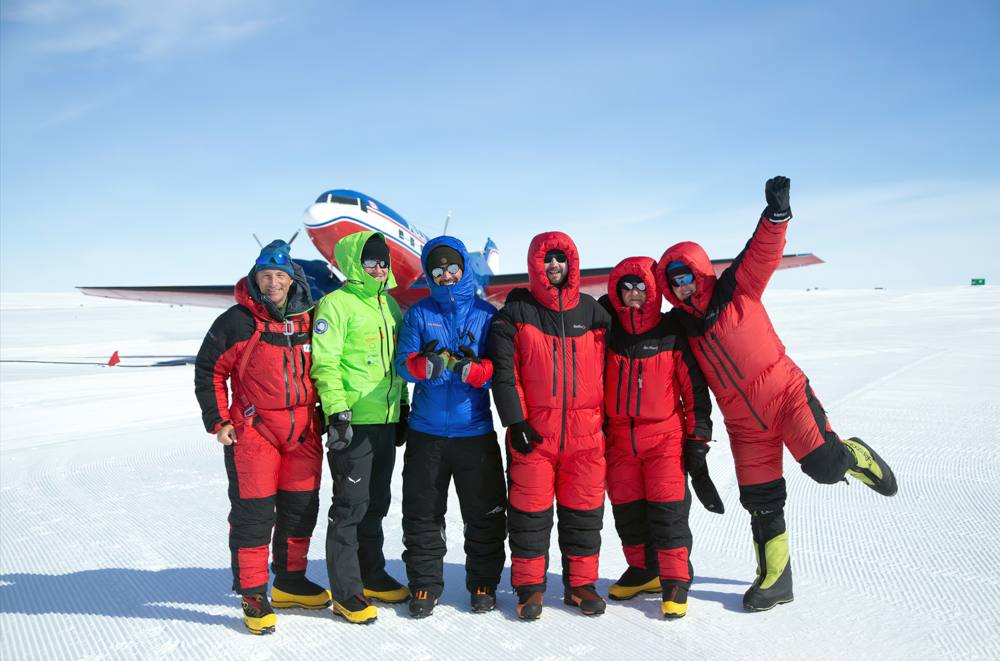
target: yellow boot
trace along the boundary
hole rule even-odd
[[[377,608],[369,603],[362,595],[355,595],[341,602],[337,601],[333,601],[333,609],[334,613],[342,617],[351,623],[360,624],[371,624],[375,622],[377,618]]]
[[[894,496],[898,488],[894,473],[885,461],[868,445],[858,438],[849,438],[841,441],[848,448],[854,460],[854,465],[848,469],[848,473],[871,488],[878,493],[885,496]]]
[[[260,594],[242,595],[241,600],[245,625],[252,634],[263,635],[275,633],[276,617],[266,595],[260,592]]]
[[[687,602],[688,590],[685,585],[671,581],[664,584],[662,590],[663,598],[661,610],[665,618],[670,619],[678,619],[684,617],[687,611]]]
[[[309,609],[321,609],[326,607],[332,602],[331,592],[303,577],[298,577],[290,579],[280,577],[275,579],[272,589],[271,599],[274,608],[280,608],[299,607]]]
[[[658,593],[661,589],[660,581],[657,568],[643,569],[637,567],[629,566],[615,584],[610,586],[608,596],[613,600],[625,600],[630,599],[642,593]]]

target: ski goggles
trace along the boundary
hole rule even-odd
[[[553,249],[555,250],[550,250],[545,254],[543,259],[543,263],[547,263],[553,259],[557,262],[561,264],[565,264],[568,260],[567,256],[565,252],[561,250]]]
[[[446,272],[455,276],[462,268],[457,264],[448,264],[445,266],[434,267],[431,271],[432,277],[436,279],[444,275]]]
[[[646,289],[646,284],[643,282],[634,282],[624,281],[620,283],[624,289],[630,291],[635,290],[644,292]]]
[[[693,273],[688,272],[688,273],[679,274],[671,277],[670,279],[673,285],[673,286],[677,287],[690,284],[694,282],[694,277]]]
[[[372,269],[378,267],[386,270],[389,266],[388,260],[379,259],[373,258],[369,258],[361,261],[362,267],[368,269]]]
[[[256,261],[256,264],[260,266],[277,265],[286,265],[291,261],[287,254],[280,252],[275,252],[259,256]]]

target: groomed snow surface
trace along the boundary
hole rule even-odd
[[[720,516],[692,507],[695,578],[686,619],[664,622],[656,595],[609,605],[604,617],[586,618],[561,603],[560,577],[550,572],[545,612],[538,623],[517,622],[506,570],[496,613],[471,615],[463,578],[462,526],[454,494],[449,507],[445,594],[432,617],[415,622],[402,606],[380,606],[378,623],[367,628],[348,624],[326,611],[279,611],[276,635],[255,638],[243,630],[237,597],[230,592],[226,484],[221,447],[203,430],[193,392],[192,365],[129,368],[195,354],[210,321],[221,311],[105,301],[76,295],[3,295],[0,383],[0,658],[14,659],[533,659],[999,659],[1000,644],[1000,290],[990,287],[900,291],[771,291],[765,300],[791,356],[805,369],[839,433],[864,437],[894,466],[900,485],[897,497],[885,499],[856,482],[827,486],[812,483],[786,454],[788,509],[796,601],[765,613],[742,613],[741,597],[755,574],[748,516],[741,508],[721,415],[709,464],[728,511]],[[598,589],[604,594],[626,565],[607,506]],[[402,580],[399,461],[393,483],[393,504],[385,524],[389,571]],[[310,555],[309,576],[326,585],[323,548],[330,483],[325,475],[320,519]],[[116,349],[123,357],[122,367],[17,363],[11,360],[104,361]],[[558,548],[553,534],[552,568],[558,570]]]

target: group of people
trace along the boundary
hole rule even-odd
[[[607,605],[595,588],[606,492],[629,567],[608,591],[613,600],[660,592],[664,618],[684,617],[691,580],[690,489],[708,511],[722,513],[725,507],[708,473],[706,458],[712,434],[710,389],[722,412],[734,457],[741,504],[749,513],[758,571],[742,602],[747,611],[766,610],[793,599],[782,468],[783,445],[812,479],[829,485],[851,475],[884,496],[896,493],[896,480],[887,463],[862,440],[837,436],[802,371],[787,357],[760,299],[781,259],[790,212],[788,178],[774,177],[765,186],[767,205],[747,246],[719,277],[701,246],[686,241],[668,248],[660,259],[628,257],[611,270],[606,294],[598,301],[580,291],[580,256],[569,235],[546,231],[531,240],[527,260],[529,287],[513,289],[500,311],[479,297],[465,246],[456,237],[440,236],[425,244],[421,257],[430,294],[403,314],[387,291],[395,287],[388,244],[378,232],[358,232],[339,241],[334,252],[346,282],[314,306],[305,277],[282,240],[270,243],[235,289],[237,303],[213,323],[197,357],[195,383],[206,429],[224,446],[231,507],[229,540],[234,590],[241,595],[246,627],[254,634],[274,632],[274,607],[327,608],[352,623],[372,623],[378,615],[371,601],[404,602],[416,619],[431,615],[442,593],[448,493],[453,479],[464,525],[466,582],[472,612],[493,611],[509,538],[517,617],[532,621],[542,614],[555,505],[565,603],[590,616],[603,613]],[[402,521],[406,586],[385,569],[382,524],[390,503],[390,484],[397,448],[404,445]],[[324,433],[333,488],[326,542],[329,590],[306,578],[307,553],[318,512]],[[506,478],[490,404],[490,391],[506,435]],[[268,598],[268,556],[275,577]],[[663,297],[674,307],[662,313]]]

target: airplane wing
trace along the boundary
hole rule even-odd
[[[163,286],[141,287],[132,286],[110,287],[77,287],[83,294],[107,298],[206,307],[227,308],[235,303],[233,285],[224,285],[210,286]]]
[[[484,288],[484,298],[498,308],[502,307],[510,291],[516,287],[528,287],[528,277],[527,273],[492,276]],[[581,269],[581,280],[580,291],[596,298],[607,293],[607,280],[613,268],[595,268],[591,269]],[[823,260],[811,253],[783,255],[778,270],[823,263]],[[732,263],[732,259],[711,260],[717,277]]]

